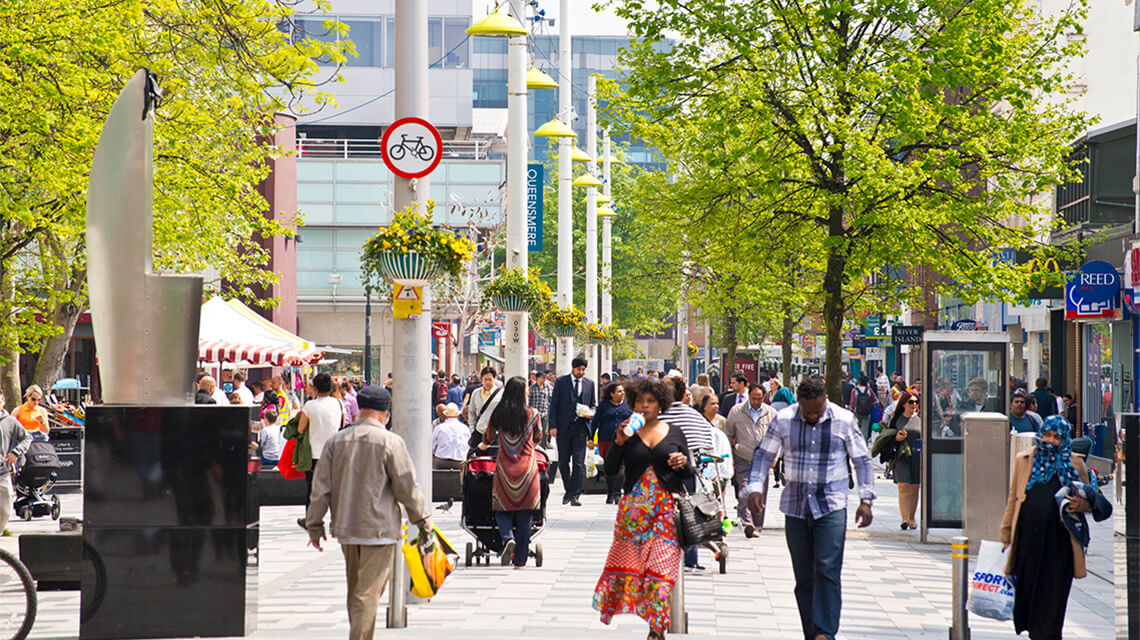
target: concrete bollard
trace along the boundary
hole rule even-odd
[[[403,545],[407,540],[408,534],[408,525],[406,521],[402,524],[400,540],[393,547],[394,556],[392,566],[392,571],[389,586],[389,602],[386,619],[387,628],[406,628],[407,624],[406,609],[408,590],[408,577],[402,549]]]
[[[672,591],[670,601],[670,624],[668,632],[675,634],[687,634],[687,615],[685,611],[684,598],[684,568],[682,559],[682,565],[679,569],[677,578]]]
[[[970,636],[968,621],[967,600],[969,549],[969,539],[964,536],[953,537],[951,548],[952,556],[952,625],[949,630],[949,640],[969,640]]]

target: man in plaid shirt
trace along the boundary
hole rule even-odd
[[[785,531],[796,583],[794,591],[805,637],[816,640],[833,640],[838,631],[841,607],[841,576],[845,538],[848,495],[848,460],[854,466],[860,501],[855,517],[860,528],[870,526],[872,519],[872,503],[875,498],[873,470],[869,451],[853,412],[828,402],[823,378],[811,375],[797,387],[797,403],[780,411],[757,446],[753,457],[749,483],[742,492],[754,514],[764,511],[764,481],[777,457],[782,450],[787,485],[782,495],[780,508],[786,517]]]
[[[549,410],[550,396],[551,389],[546,381],[546,376],[536,371],[531,371],[529,378],[530,385],[528,402],[529,406],[537,410],[544,425],[547,420],[547,415]]]

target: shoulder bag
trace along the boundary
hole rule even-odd
[[[678,542],[681,548],[700,544],[723,537],[723,529],[719,503],[713,495],[705,493],[690,493],[686,491],[675,496],[676,512],[675,520],[677,529]]]

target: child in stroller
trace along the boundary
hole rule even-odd
[[[25,520],[50,515],[53,520],[58,520],[61,512],[59,497],[49,494],[61,464],[53,446],[47,441],[34,439],[24,457],[23,463],[14,474],[15,486],[17,498],[14,505],[14,513]]]

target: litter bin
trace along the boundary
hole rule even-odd
[[[56,427],[50,431],[50,442],[53,446],[58,456],[62,466],[57,472],[55,490],[62,492],[76,492],[82,489],[82,477],[84,429],[76,427]]]

